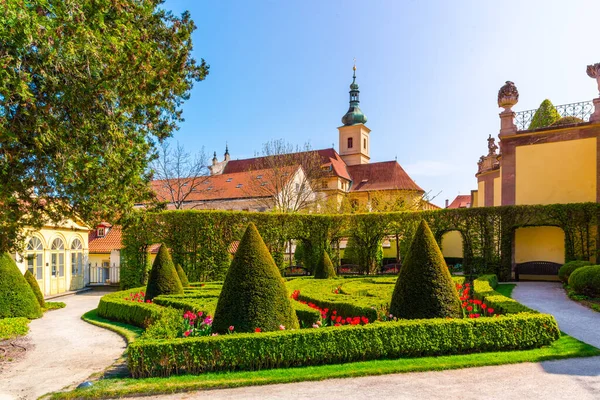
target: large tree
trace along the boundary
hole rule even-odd
[[[182,119],[181,105],[189,96],[193,83],[204,79],[209,70],[203,59],[199,64],[191,57],[192,45],[191,34],[196,27],[187,12],[178,17],[163,9],[160,0],[1,0],[0,20],[0,196],[0,250],[15,249],[25,226],[38,227],[48,220],[58,221],[75,213],[90,222],[122,216],[137,202],[149,198],[147,167],[155,142],[169,137]]]

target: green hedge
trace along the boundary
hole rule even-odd
[[[251,370],[340,363],[387,358],[411,357],[526,349],[547,345],[558,339],[560,332],[553,316],[542,314],[521,314],[494,318],[409,320],[353,326],[246,334],[241,334],[185,339],[136,341],[128,347],[128,367],[133,377],[167,376],[174,374],[196,374],[210,371]]]
[[[498,279],[496,275],[482,275],[473,281],[473,297],[483,301],[491,308],[500,313],[505,314],[530,313],[537,313],[537,311],[531,309],[519,303],[513,299],[507,297],[494,290],[498,283]]]
[[[140,292],[146,289],[142,287],[113,293],[105,295],[101,298],[97,309],[98,315],[104,318],[126,323],[140,327],[145,328],[161,318],[164,308],[156,304],[148,303],[139,303],[125,299],[131,294]]]
[[[422,219],[426,219],[439,244],[445,232],[459,230],[463,236],[464,272],[495,273],[504,281],[511,279],[515,229],[525,226],[557,226],[565,232],[565,260],[588,259],[596,255],[597,227],[600,203],[578,203],[574,204],[528,205],[434,210],[430,211],[351,214],[291,214],[224,211],[176,210],[160,212],[139,211],[124,223],[123,244],[124,264],[139,280],[146,268],[146,250],[154,243],[165,242],[172,251],[173,261],[182,265],[191,281],[222,279],[230,263],[229,246],[235,241],[239,241],[248,223],[253,221],[273,255],[282,253],[291,239],[311,254],[319,254],[326,249],[336,267],[340,239],[351,237],[360,239],[369,254],[375,254],[381,246],[381,237],[388,235],[400,237],[401,257],[404,257],[414,230]],[[314,264],[304,266],[312,269]]]

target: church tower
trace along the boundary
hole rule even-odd
[[[359,87],[356,81],[356,64],[353,67],[353,81],[350,87],[350,105],[347,113],[343,116],[342,121],[343,125],[338,128],[339,134],[339,153],[341,157],[347,165],[368,164],[370,160],[369,152],[370,150],[370,129],[365,125],[367,118],[362,112],[359,107]]]

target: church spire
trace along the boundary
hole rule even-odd
[[[362,124],[366,123],[367,119],[365,115],[362,112],[359,107],[359,86],[356,82],[356,62],[353,67],[353,80],[350,86],[350,95],[349,108],[347,112],[342,119],[342,123],[347,126],[349,125]]]

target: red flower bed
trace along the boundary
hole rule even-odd
[[[144,290],[136,293],[130,293],[129,296],[124,298],[124,300],[143,303],[145,302],[148,303],[152,303],[152,301],[150,300],[145,300],[145,294]]]
[[[358,316],[344,317],[338,314],[337,310],[331,310],[328,308],[322,308],[312,302],[308,302],[298,299],[300,294],[300,290],[295,290],[290,297],[294,300],[306,305],[320,312],[321,319],[314,324],[313,323],[313,328],[317,328],[321,326],[330,326],[353,325],[365,325],[370,322],[368,318],[364,316]]]

